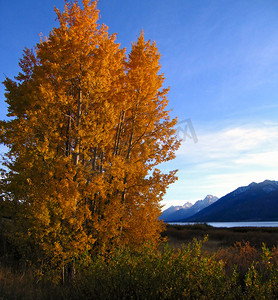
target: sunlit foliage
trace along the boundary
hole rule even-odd
[[[2,203],[9,203],[16,226],[16,241],[26,249],[30,248],[32,253],[42,265],[58,270],[72,272],[77,261],[89,259],[93,254],[106,253],[126,245],[136,247],[146,242],[158,243],[163,225],[158,219],[160,212],[160,202],[168,185],[176,180],[175,171],[163,175],[155,166],[172,158],[180,143],[176,140],[174,127],[176,119],[171,120],[166,109],[168,101],[166,97],[168,89],[163,88],[164,76],[160,74],[159,55],[155,44],[145,40],[142,32],[127,56],[117,43],[115,35],[109,35],[107,26],[98,24],[97,1],[82,0],[82,5],[67,0],[63,13],[56,9],[59,25],[33,49],[25,49],[20,63],[21,71],[14,80],[6,78],[5,82],[9,121],[1,121],[1,140],[9,149],[2,174]]]

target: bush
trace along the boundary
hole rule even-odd
[[[227,293],[227,284],[222,261],[218,261],[213,257],[205,257],[201,255],[201,250],[202,242],[195,241],[186,247],[177,251],[172,250],[166,245],[162,251],[153,250],[152,248],[144,247],[135,252],[131,250],[118,251],[114,256],[107,260],[99,258],[89,267],[85,270],[82,270],[75,282],[76,290],[76,298],[80,297],[86,299],[191,299],[222,299]]]
[[[248,243],[237,243],[232,247],[213,254],[204,254],[202,247],[205,241],[199,241],[195,239],[191,243],[176,250],[165,244],[163,249],[158,250],[150,245],[144,245],[139,250],[129,249],[119,249],[115,252],[102,256],[95,257],[90,263],[86,262],[79,264],[73,279],[65,285],[55,285],[43,278],[38,282],[31,269],[21,270],[0,266],[0,294],[3,299],[117,299],[199,299],[272,299],[278,299],[278,252],[276,247],[270,250],[264,245],[261,250],[257,250]]]

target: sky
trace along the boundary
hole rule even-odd
[[[108,25],[110,34],[117,33],[117,41],[130,52],[131,45],[138,37],[143,28],[146,38],[155,41],[161,56],[161,70],[166,76],[164,87],[171,87],[168,97],[172,117],[178,117],[177,134],[182,141],[180,149],[176,152],[176,159],[161,166],[162,171],[178,169],[178,180],[170,186],[162,202],[164,209],[172,205],[182,205],[188,201],[193,203],[209,194],[221,197],[232,191],[238,187],[265,180],[278,180],[278,0],[111,0],[99,0],[98,6],[101,17],[99,23]],[[64,0],[0,0],[0,82],[7,76],[11,78],[19,73],[18,62],[22,55],[23,47],[31,47],[40,41],[39,33],[48,36],[50,30],[57,24],[54,6],[62,10],[64,6]],[[6,109],[3,84],[0,88],[0,119],[5,119]],[[0,152],[5,150],[0,145]]]

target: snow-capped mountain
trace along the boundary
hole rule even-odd
[[[182,219],[187,218],[197,213],[208,206],[217,201],[218,199],[216,196],[208,195],[202,200],[198,200],[193,206],[192,204],[188,202],[186,203],[182,206],[171,206],[171,207],[167,209],[161,214],[160,219],[165,221],[167,222],[172,221],[172,222],[176,221],[180,221]]]
[[[167,209],[163,211],[160,217],[160,219],[168,219],[169,216],[182,209],[184,210],[188,209],[192,207],[192,204],[190,202],[186,202],[184,205],[180,206],[172,206]]]
[[[218,199],[218,197],[211,195],[207,195],[205,198],[205,199],[197,201],[194,205],[194,210],[196,210],[198,212],[210,205],[217,201]]]
[[[189,217],[183,219],[183,221],[204,222],[224,222],[247,221],[278,221],[278,181],[265,180],[264,182],[258,183],[252,183],[247,186],[239,188],[221,198],[215,203],[204,209],[198,213]]]

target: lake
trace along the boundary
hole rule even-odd
[[[205,223],[214,227],[225,227],[229,228],[236,227],[278,227],[278,221],[263,221],[259,222],[207,222]],[[168,224],[183,225],[189,225],[196,224],[193,222],[171,222]]]

